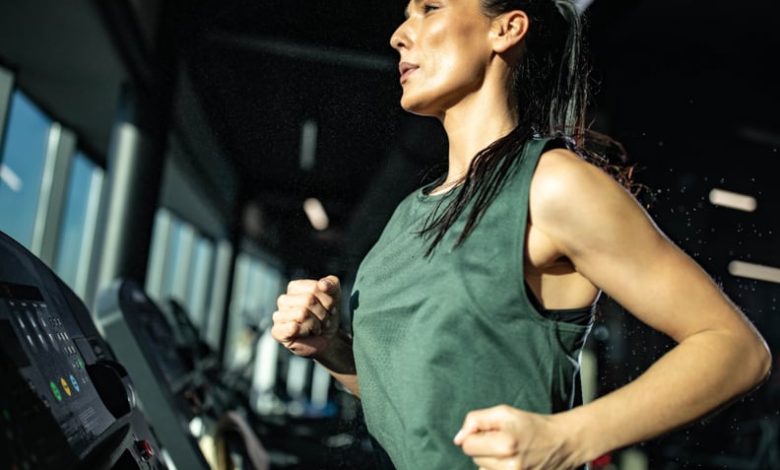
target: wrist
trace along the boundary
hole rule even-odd
[[[564,441],[564,446],[569,456],[569,460],[572,465],[577,466],[591,462],[601,456],[603,452],[594,445],[592,438],[595,434],[593,428],[588,424],[582,407],[578,407],[571,410],[551,415]]]
[[[354,360],[352,352],[352,337],[340,329],[335,332],[335,333],[329,340],[326,348],[312,356],[312,358],[328,369],[340,373],[354,373]]]

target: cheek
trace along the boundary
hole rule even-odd
[[[453,53],[448,48],[450,45],[447,39],[447,31],[444,25],[441,24],[428,28],[424,35],[425,41],[419,46],[424,55],[424,66],[431,78],[436,75],[445,71],[446,64],[452,60],[449,56]]]
[[[438,34],[431,36],[431,53],[428,58],[435,66],[435,72],[444,76],[451,79],[472,78],[479,73],[485,65],[485,43],[480,30],[475,24],[463,24],[442,31]]]
[[[440,47],[430,49],[430,53],[426,54],[427,72],[429,72],[427,78],[436,82],[436,83],[458,81],[463,78],[473,75],[477,62],[471,50],[466,49],[461,41],[453,40],[441,45]]]

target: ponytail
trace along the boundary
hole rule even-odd
[[[431,239],[425,256],[430,255],[466,208],[471,205],[465,225],[454,246],[459,247],[469,236],[506,181],[513,163],[521,157],[523,145],[532,137],[552,137],[563,141],[567,148],[611,173],[618,182],[631,189],[631,173],[633,169],[608,163],[607,154],[616,154],[623,158],[623,146],[609,138],[587,130],[585,124],[585,114],[589,97],[588,83],[589,67],[582,38],[583,18],[572,0],[481,0],[483,13],[492,18],[513,10],[524,10],[532,21],[525,40],[527,48],[522,58],[512,68],[510,81],[512,100],[519,121],[516,128],[481,151],[473,158],[456,194],[446,205],[431,212],[419,234]],[[444,174],[431,187],[444,181]]]

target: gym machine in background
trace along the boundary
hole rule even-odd
[[[225,372],[219,367],[214,354],[200,339],[200,334],[191,322],[185,309],[177,302],[169,302],[165,310],[158,306],[134,281],[118,280],[99,295],[96,319],[107,340],[138,385],[138,397],[174,460],[180,468],[200,468],[195,466],[182,467],[178,462],[193,461],[196,466],[202,450],[209,454],[208,442],[216,443],[212,461],[217,467],[236,465],[228,456],[239,454],[247,468],[322,469],[335,468],[365,468],[373,463],[373,455],[364,438],[357,420],[347,424],[332,412],[329,416],[314,416],[303,413],[257,413],[250,397],[255,391],[250,382],[251,390],[241,390],[233,373]],[[316,383],[322,379],[307,380],[303,371],[296,372],[288,366],[287,378],[296,377],[290,394],[291,403],[296,403],[304,387],[322,395]],[[274,363],[277,355],[259,353],[269,361],[259,361],[270,381],[263,384],[265,393],[272,393],[277,371]],[[256,349],[264,349],[264,342],[260,338]]]
[[[137,405],[135,388],[123,366],[116,361],[109,347],[98,333],[85,306],[61,280],[22,246],[0,232],[0,371],[3,381],[0,391],[0,468],[7,469],[167,469],[164,450]]]
[[[307,368],[280,360],[277,354],[264,354],[254,368],[264,369],[256,380],[235,381],[235,372],[225,372],[192,325],[186,325],[188,315],[180,305],[171,304],[167,312],[159,308],[133,281],[119,281],[102,293],[94,317],[99,330],[83,303],[52,271],[27,250],[0,231],[0,372],[3,378],[0,399],[0,470],[53,469],[59,470],[208,469],[210,463],[218,468],[289,469],[357,469],[373,467],[373,455],[361,420],[339,416],[332,410],[324,414],[289,411],[304,403],[318,403],[302,396],[319,397],[318,410],[327,403],[328,383]],[[269,394],[281,395],[274,401],[287,403],[286,412],[257,413],[257,397]],[[270,349],[268,341],[259,340],[257,350]]]

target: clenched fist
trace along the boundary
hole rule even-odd
[[[339,279],[333,275],[317,280],[296,280],[289,283],[287,291],[276,300],[278,309],[273,315],[272,337],[296,355],[307,357],[316,357],[322,354],[330,345],[338,330],[339,324],[339,317],[338,306],[340,302],[341,292]]]

